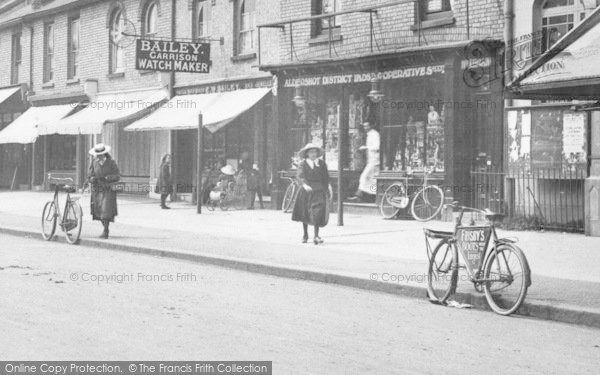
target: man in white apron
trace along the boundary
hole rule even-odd
[[[375,177],[380,172],[380,136],[377,130],[373,129],[368,121],[363,124],[364,129],[367,134],[366,145],[361,147],[360,150],[367,150],[367,163],[360,177],[358,190],[355,195],[351,200],[356,201],[375,202],[375,200],[377,189],[377,183]]]

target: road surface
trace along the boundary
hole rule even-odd
[[[0,360],[271,360],[275,374],[411,374],[416,373],[449,374],[482,373],[511,374],[597,374],[600,363],[600,330],[517,317],[501,317],[489,312],[445,308],[423,301],[326,284],[279,278],[161,258],[46,242],[36,239],[0,235]]]

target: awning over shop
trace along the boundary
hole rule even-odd
[[[13,87],[1,88],[0,89],[0,104],[1,104],[8,99],[18,91],[21,90],[21,86]]]
[[[56,121],[68,115],[74,109],[74,105],[52,105],[54,106],[31,107],[8,126],[0,132],[0,144],[11,143],[29,144],[35,142],[39,134],[38,130],[42,122],[52,121]]]
[[[161,88],[160,89],[122,93],[112,93],[98,94],[95,100],[89,103],[87,107],[76,113],[70,116],[54,122],[46,122],[40,126],[40,134],[68,134],[72,135],[81,134],[100,134],[104,124],[113,123],[119,124],[134,120],[143,116],[152,111],[161,102],[166,101],[168,94],[165,89]]]
[[[540,97],[550,97],[566,99],[600,98],[600,30],[600,8],[598,8],[590,16],[568,33],[550,49],[536,60],[527,70],[513,81],[509,86],[510,90],[518,96],[535,98]]]
[[[201,112],[203,116],[203,126],[211,132],[216,132],[251,108],[270,92],[270,88],[258,88],[208,94],[176,96],[153,113],[125,128],[128,131],[194,129],[198,127],[198,117]]]

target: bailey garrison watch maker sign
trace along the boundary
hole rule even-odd
[[[141,39],[136,39],[136,69],[141,70],[176,72],[201,73],[209,73],[210,47],[210,43],[191,42],[169,41]]]

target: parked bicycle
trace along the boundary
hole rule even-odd
[[[427,252],[429,260],[428,277],[428,296],[434,302],[445,304],[450,295],[455,294],[458,281],[459,269],[465,269],[470,280],[478,292],[484,292],[488,303],[492,310],[501,315],[509,315],[518,310],[525,298],[528,288],[531,284],[531,272],[526,258],[522,250],[515,244],[516,240],[505,238],[498,238],[496,230],[496,223],[503,220],[504,215],[487,210],[461,206],[455,201],[451,206],[460,210],[456,223],[454,232],[448,232],[425,229]],[[482,214],[488,222],[483,225],[476,225],[473,217],[474,213]],[[461,224],[465,212],[471,212],[471,222],[469,226]],[[433,250],[430,243],[432,239],[441,240]],[[459,263],[459,255],[464,259]]]
[[[415,220],[423,222],[434,219],[441,212],[444,202],[444,193],[440,187],[428,184],[428,175],[432,173],[426,170],[423,174],[423,183],[421,188],[411,194],[409,191],[409,175],[405,176],[404,181],[395,182],[386,189],[379,204],[380,212],[384,218],[389,219],[396,217],[401,211],[411,205],[411,214]]]
[[[292,211],[299,192],[301,188],[300,184],[296,178],[286,177],[281,178],[286,179],[290,182],[285,192],[283,199],[282,206],[282,210],[284,213],[288,213]]]
[[[58,222],[61,229],[65,234],[68,243],[73,244],[77,243],[81,235],[83,212],[81,207],[78,202],[79,198],[70,196],[72,193],[76,192],[76,188],[68,184],[73,184],[73,178],[52,178],[49,174],[48,182],[55,185],[55,190],[53,199],[45,204],[42,215],[42,236],[47,241],[51,240],[55,234],[57,223]],[[61,213],[58,196],[61,189],[67,193],[66,201],[63,212]]]

